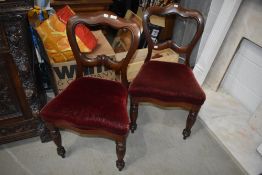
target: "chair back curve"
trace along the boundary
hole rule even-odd
[[[136,23],[127,20],[117,16],[113,13],[109,11],[103,11],[99,12],[93,13],[83,16],[75,16],[69,19],[66,28],[68,39],[73,53],[76,60],[77,66],[76,78],[83,77],[83,68],[86,67],[98,66],[102,65],[117,72],[120,72],[121,78],[122,83],[128,88],[127,71],[127,67],[138,46],[140,36],[140,32],[139,28]],[[104,25],[109,26],[116,29],[120,29],[129,30],[131,34],[131,46],[128,51],[125,57],[120,61],[114,61],[111,57],[104,55],[99,55],[95,58],[89,58],[87,53],[81,52],[78,45],[76,40],[75,29],[78,24],[83,24],[88,27],[100,25]]]
[[[148,45],[148,53],[145,62],[149,61],[151,57],[153,49],[158,50],[167,49],[165,48],[170,48],[179,54],[185,54],[185,63],[188,67],[189,65],[191,53],[198,40],[199,40],[203,32],[204,26],[204,19],[200,12],[196,11],[197,10],[188,9],[184,8],[177,4],[171,4],[165,7],[153,6],[146,9],[143,16],[143,28]],[[151,39],[151,36],[150,31],[148,25],[150,22],[150,16],[155,15],[160,16],[175,15],[175,14],[180,16],[183,18],[188,18],[193,19],[196,21],[197,25],[197,29],[190,43],[184,46],[178,46],[175,41],[171,39],[157,44]]]

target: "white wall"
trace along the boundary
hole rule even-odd
[[[213,90],[217,90],[218,89],[222,79],[226,72],[228,67],[240,42],[244,37],[262,47],[262,0],[243,0],[242,4],[238,10],[238,11],[222,45],[219,50],[207,75],[205,78],[204,84]],[[204,54],[200,54],[204,56],[200,58],[198,62],[199,67],[205,70],[205,66],[208,61],[212,59],[208,58]],[[228,0],[223,3],[231,2],[242,1],[240,0]],[[203,80],[205,76],[201,76],[201,72],[199,70],[200,74],[199,79]],[[209,49],[206,51],[210,51],[210,48],[212,48],[212,44],[211,42]],[[216,27],[221,30],[224,28]],[[213,41],[215,38],[212,38]],[[210,40],[208,39],[207,43]],[[211,37],[212,31],[210,35]],[[203,57],[203,62],[202,60]]]
[[[258,105],[262,102],[262,48],[253,43],[246,39],[243,39],[238,50],[236,52],[221,85],[221,88],[225,91],[230,94],[241,102],[247,109],[253,113],[256,109]]]
[[[220,11],[223,4],[224,0],[212,0],[208,14],[207,19],[206,21],[204,30],[199,47],[199,49],[197,55],[197,59],[196,59],[197,61],[199,57],[202,52],[208,37],[210,37],[209,36],[214,25],[217,17]]]
[[[173,35],[173,39],[179,46],[186,45],[191,41],[196,31],[196,22],[193,20],[184,20],[181,18],[176,18],[175,29],[174,27]],[[190,9],[194,9],[200,11],[203,16],[205,21],[207,20],[208,12],[209,14],[210,5],[212,0],[197,0],[199,1],[193,0],[181,0],[180,5],[186,8]],[[198,51],[200,42],[198,42],[196,46],[194,48],[191,55],[190,64],[192,66],[194,66],[196,61]],[[220,0],[216,0],[214,1],[218,1]]]
[[[221,8],[217,16],[214,24],[208,37],[206,42],[204,43],[204,47],[198,58],[197,62],[193,70],[193,72],[198,82],[202,85],[205,80],[208,76],[209,73],[211,69],[212,64],[217,60],[216,58],[217,54],[220,49],[223,42],[226,36],[234,18],[239,8],[242,1],[243,0],[224,0]],[[206,83],[206,85],[210,85],[208,84]]]

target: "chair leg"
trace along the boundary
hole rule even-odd
[[[50,132],[52,138],[57,147],[57,154],[61,156],[63,158],[65,158],[65,154],[66,152],[63,146],[62,147],[61,135],[59,129],[50,124],[46,124],[46,125]]]
[[[120,171],[124,168],[125,164],[124,159],[123,161],[126,151],[126,138],[125,138],[121,141],[116,141],[116,148],[117,158],[118,158],[116,162],[116,166],[119,170]]]
[[[131,122],[130,127],[131,133],[135,133],[134,132],[137,128],[136,119],[137,121],[138,111],[138,103],[136,102],[134,102],[134,99],[133,101],[131,97],[130,113],[130,118]]]
[[[195,111],[190,111],[188,116],[187,119],[186,124],[186,128],[184,129],[182,135],[183,133],[183,139],[185,139],[190,136],[191,132],[191,129],[195,122],[198,114],[199,110]]]

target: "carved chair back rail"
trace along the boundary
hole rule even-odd
[[[96,66],[103,65],[108,68],[117,71],[121,71],[121,79],[127,88],[128,84],[126,73],[128,65],[134,53],[135,53],[140,35],[140,30],[137,30],[138,26],[136,23],[127,22],[126,19],[120,18],[110,11],[106,11],[102,13],[96,13],[91,16],[85,16],[85,18],[78,16],[73,17],[68,23],[67,28],[67,33],[69,41],[77,63],[77,78],[83,76],[83,67]],[[132,32],[131,39],[131,46],[128,51],[126,57],[120,61],[114,61],[112,58],[105,55],[100,55],[95,58],[89,58],[87,53],[81,53],[79,48],[76,43],[76,39],[74,30],[76,26],[81,23],[87,26],[87,27],[96,25],[101,24],[105,25],[109,25],[114,28],[119,29],[119,28],[128,30]]]
[[[144,30],[147,31],[145,34],[148,44],[148,54],[145,61],[148,62],[151,57],[152,51],[153,49],[158,50],[162,50],[167,48],[171,48],[172,49],[179,54],[185,54],[186,61],[185,62],[187,66],[189,66],[190,58],[191,53],[198,40],[199,40],[203,32],[204,26],[204,19],[200,13],[198,11],[192,10],[187,9],[182,7],[177,4],[172,4],[164,8],[154,7],[150,7],[150,10],[146,10],[143,15],[143,22],[142,22]],[[150,16],[155,15],[162,16],[175,15],[175,14],[180,16],[181,17],[186,19],[187,18],[195,20],[197,25],[197,29],[195,34],[190,43],[184,46],[179,46],[172,40],[168,40],[164,42],[160,43],[154,43],[154,42],[151,38],[148,25],[150,22]]]

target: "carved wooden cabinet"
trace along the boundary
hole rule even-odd
[[[81,15],[87,14],[91,12],[101,11],[106,10],[108,10],[109,6],[112,2],[112,0],[51,0],[51,2],[50,6],[57,10],[65,6],[65,5],[69,5],[77,14],[83,14]]]
[[[41,126],[37,116],[38,112],[45,103],[45,97],[44,93],[37,82],[37,67],[36,60],[34,53],[30,30],[27,18],[27,12],[33,3],[31,0],[6,0],[0,2],[0,144],[26,138],[39,135],[39,127]]]

